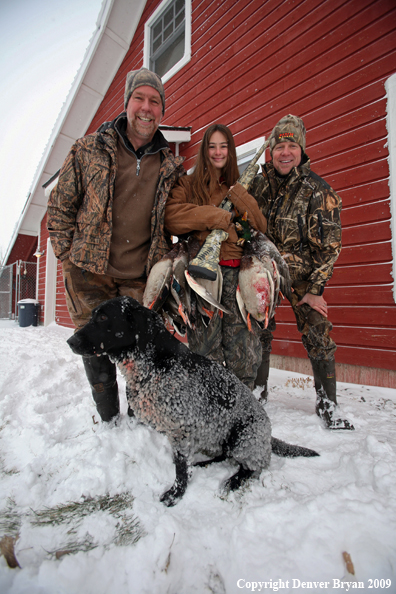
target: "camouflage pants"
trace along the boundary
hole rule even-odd
[[[221,267],[223,276],[223,289],[221,303],[232,313],[228,314],[224,313],[221,318],[218,312],[207,327],[201,319],[197,322],[195,331],[188,330],[188,336],[189,348],[193,351],[226,366],[231,371],[246,385],[253,390],[258,368],[261,362],[261,355],[260,340],[258,334],[258,326],[255,327],[253,332],[249,331],[240,313],[236,300],[236,290],[238,283],[239,268]]]
[[[107,275],[98,275],[87,271],[76,266],[67,258],[62,263],[66,300],[69,313],[72,320],[77,329],[85,325],[90,319],[92,310],[106,300],[119,296],[130,296],[142,303],[143,294],[145,289],[146,279],[116,279]]]
[[[337,347],[330,335],[333,326],[330,321],[308,305],[307,304],[297,307],[297,305],[304,293],[303,291],[300,297],[296,290],[292,295],[290,302],[297,322],[297,329],[302,335],[302,342],[311,360],[332,360]],[[276,327],[275,318],[272,318],[267,329],[262,331],[260,335],[263,352],[271,352],[271,342],[273,338],[273,333]]]

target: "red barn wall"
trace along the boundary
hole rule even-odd
[[[40,322],[44,323],[45,303],[45,280],[46,274],[47,242],[49,235],[47,228],[47,216],[45,215],[41,222],[40,233],[40,250],[45,252],[38,261],[39,269],[38,275],[39,279],[38,290],[38,299],[41,305],[40,310]],[[57,261],[57,267],[56,290],[56,301],[55,320],[57,324],[67,327],[73,328],[74,326],[69,315],[66,304],[65,291],[62,272],[62,267],[60,261]]]
[[[38,289],[37,287],[38,300],[40,304],[40,315],[39,322],[44,323],[45,302],[45,281],[46,275],[47,253],[47,244],[48,232],[46,226],[46,221],[47,217],[45,215],[41,222],[39,238],[38,250],[44,254],[41,257],[37,259],[38,271]]]
[[[392,293],[393,286],[387,151],[385,80],[396,71],[396,6],[393,0],[266,0],[224,0],[220,2],[192,0],[192,59],[166,85],[166,113],[162,123],[170,125],[192,126],[192,141],[180,147],[187,169],[193,165],[199,143],[207,126],[215,121],[229,125],[239,145],[263,135],[268,136],[276,122],[286,113],[295,113],[303,118],[307,128],[307,150],[314,171],[327,180],[342,198],[343,249],[325,294],[334,328],[333,335],[338,345],[337,358],[338,363],[394,370],[396,358],[396,307]],[[93,132],[104,121],[112,119],[122,110],[126,73],[143,65],[144,24],[159,4],[158,0],[148,1],[130,48],[87,132]],[[290,308],[285,304],[278,311],[273,354],[307,359]]]
[[[37,237],[23,234],[19,234],[12,248],[9,256],[7,260],[6,265],[10,265],[14,263],[19,260],[21,260],[24,262],[36,262],[34,255],[37,245]]]
[[[72,322],[67,308],[65,294],[65,289],[63,280],[62,267],[60,262],[58,261],[57,271],[56,288],[57,293],[56,316],[56,323],[65,327],[74,328],[74,324]]]

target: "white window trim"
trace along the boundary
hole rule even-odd
[[[265,141],[265,137],[261,137],[248,142],[243,144],[236,147],[237,160],[238,162],[242,160],[244,156],[248,155],[252,153],[252,160],[256,153],[261,147]],[[260,165],[265,163],[265,150],[258,160],[258,164]]]
[[[176,63],[161,79],[164,84],[191,60],[191,11],[191,0],[185,0],[185,45],[183,58]],[[150,29],[153,23],[172,1],[173,0],[163,0],[145,24],[144,39],[143,67],[150,68]]]
[[[395,303],[396,301],[396,216],[396,73],[385,81],[385,87],[387,94],[387,116],[386,120],[388,135],[388,143],[387,141],[389,155],[388,159],[389,169],[390,209],[391,209],[391,234],[392,250],[393,268],[392,272],[393,278],[393,296]]]

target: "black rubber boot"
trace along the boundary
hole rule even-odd
[[[267,401],[268,393],[268,381],[270,365],[270,352],[262,352],[262,361],[258,370],[256,378],[254,385],[255,389],[258,386],[263,387],[260,396],[259,401],[263,403]]]
[[[354,430],[354,427],[346,420],[334,417],[337,403],[336,396],[336,385],[335,360],[333,359],[328,361],[324,360],[319,361],[311,359],[311,363],[314,375],[315,389],[317,394],[316,407],[316,413],[325,423],[329,429],[340,430]]]
[[[117,380],[116,379],[116,367],[105,354],[100,356],[82,357],[85,370],[88,380],[91,386],[92,394],[98,412],[102,420],[106,422],[110,421],[119,414],[120,409]]]
[[[130,402],[132,395],[132,394],[127,385],[126,388],[126,395],[128,406],[127,413],[129,417],[135,417],[135,415],[133,409],[132,410]]]

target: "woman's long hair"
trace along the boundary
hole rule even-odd
[[[215,191],[217,184],[217,178],[216,171],[209,159],[208,154],[209,143],[213,133],[217,131],[224,135],[227,140],[228,146],[228,156],[226,164],[221,173],[225,183],[229,187],[235,184],[239,176],[234,138],[230,130],[227,126],[220,124],[212,124],[206,131],[203,137],[199,150],[194,171],[190,176],[191,182],[191,202],[195,204],[202,205],[210,203],[210,195]]]

